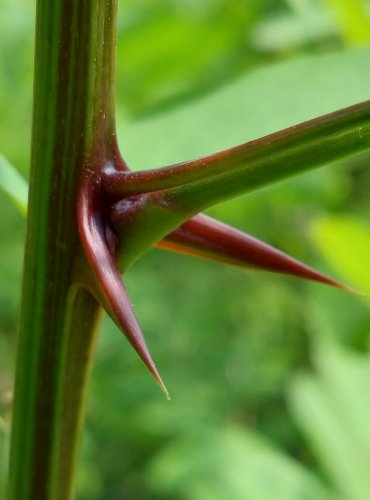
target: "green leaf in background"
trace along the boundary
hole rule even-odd
[[[325,5],[321,2],[314,2],[310,0],[297,1],[289,1],[290,10],[264,18],[260,22],[256,24],[251,34],[251,44],[259,50],[269,53],[278,51],[282,51],[294,50],[294,47],[317,43],[319,40],[324,41],[334,36],[338,30],[334,21],[328,13]]]
[[[359,49],[345,50],[332,54],[304,57],[258,69],[249,73],[218,90],[183,106],[144,119],[128,122],[118,116],[118,131],[123,154],[129,165],[135,169],[151,168],[200,156],[224,149],[355,103],[369,99],[370,66],[368,62],[370,58],[370,46]]]
[[[9,441],[9,436],[10,426],[8,422],[5,422],[0,416],[0,498],[6,498],[6,488],[8,469],[8,463]]]
[[[328,492],[320,480],[302,466],[289,457],[278,451],[255,434],[240,427],[235,425],[225,428],[210,429],[200,435],[189,436],[170,445],[157,456],[150,468],[150,477],[155,489],[161,493],[173,494],[175,498],[191,500],[223,500],[227,498],[235,500],[273,500],[277,499],[292,500],[333,500],[337,497]]]
[[[10,197],[14,202],[20,211],[24,214],[26,214],[27,208],[28,186],[24,179],[12,165],[0,154],[0,186]]]
[[[117,75],[118,79],[117,96],[124,109],[131,115],[154,111],[162,106],[181,100],[189,99],[192,94],[207,91],[239,73],[255,59],[252,53],[244,48],[250,26],[260,10],[259,6],[252,2],[247,6],[239,0],[228,0],[226,5],[223,0],[203,0],[192,3],[175,0],[152,0],[148,2],[128,1],[124,0],[121,11],[125,13],[120,17],[118,39]]]
[[[332,341],[324,341],[320,338],[317,342],[313,357],[317,375],[301,375],[294,378],[290,391],[290,406],[295,418],[335,488],[343,494],[346,500],[363,500],[369,496],[370,486],[369,466],[370,448],[370,395],[369,391],[370,379],[370,364],[369,354],[364,355],[352,352],[337,345]]]
[[[355,287],[358,291],[370,295],[370,227],[362,222],[353,217],[345,216],[326,216],[317,218],[312,224],[311,231],[311,237],[316,247],[336,272],[343,276],[344,280]]]
[[[344,41],[351,45],[362,45],[370,42],[370,17],[368,11],[368,5],[366,0],[325,0],[328,5],[331,9],[342,35]]]

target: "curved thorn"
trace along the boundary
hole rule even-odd
[[[102,215],[102,208],[100,204],[98,195],[100,188],[100,183],[89,171],[83,180],[78,199],[78,225],[83,249],[93,275],[95,284],[95,293],[108,314],[123,332],[143,361],[169,400],[169,394],[151,357],[141,330],[134,313],[115,261],[109,248],[112,244],[106,233]]]
[[[155,245],[160,248],[176,252],[247,268],[253,268],[290,275],[323,283],[353,292],[354,291],[333,279],[322,274],[310,267],[265,243],[247,234],[200,213],[199,213]]]

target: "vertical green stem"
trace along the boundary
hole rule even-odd
[[[79,180],[86,169],[97,169],[114,154],[115,142],[113,106],[116,15],[116,0],[37,0],[37,15],[33,130],[29,210],[15,392],[15,398],[11,445],[9,496],[11,500],[67,499],[72,497],[74,472],[95,333],[95,325],[99,308],[95,300],[75,283],[76,269],[80,273],[77,262],[81,261],[81,251],[76,222],[76,197]]]

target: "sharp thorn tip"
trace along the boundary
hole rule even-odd
[[[345,285],[341,285],[340,288],[341,288],[345,291],[352,294],[357,296],[360,297],[366,298],[369,295],[365,294],[367,293],[361,292],[350,287]]]
[[[165,396],[168,401],[171,401],[171,397],[168,390],[165,385],[161,378],[159,376],[155,378]]]

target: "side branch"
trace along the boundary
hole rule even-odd
[[[370,148],[370,100],[360,103],[243,144],[205,157],[158,169],[137,172],[110,170],[103,175],[103,186],[107,196],[114,202],[128,196],[165,190],[171,198],[176,197],[180,205],[194,203],[194,196],[198,201],[198,211],[221,200],[234,196],[326,164],[341,158],[359,153]]]
[[[370,100],[329,114],[213,155],[188,162],[156,170],[137,172],[119,172],[112,169],[103,174],[103,190],[112,203],[110,218],[123,243],[120,252],[120,264],[124,270],[137,257],[193,216],[215,204],[284,179],[288,177],[308,171],[326,164],[370,149]]]

